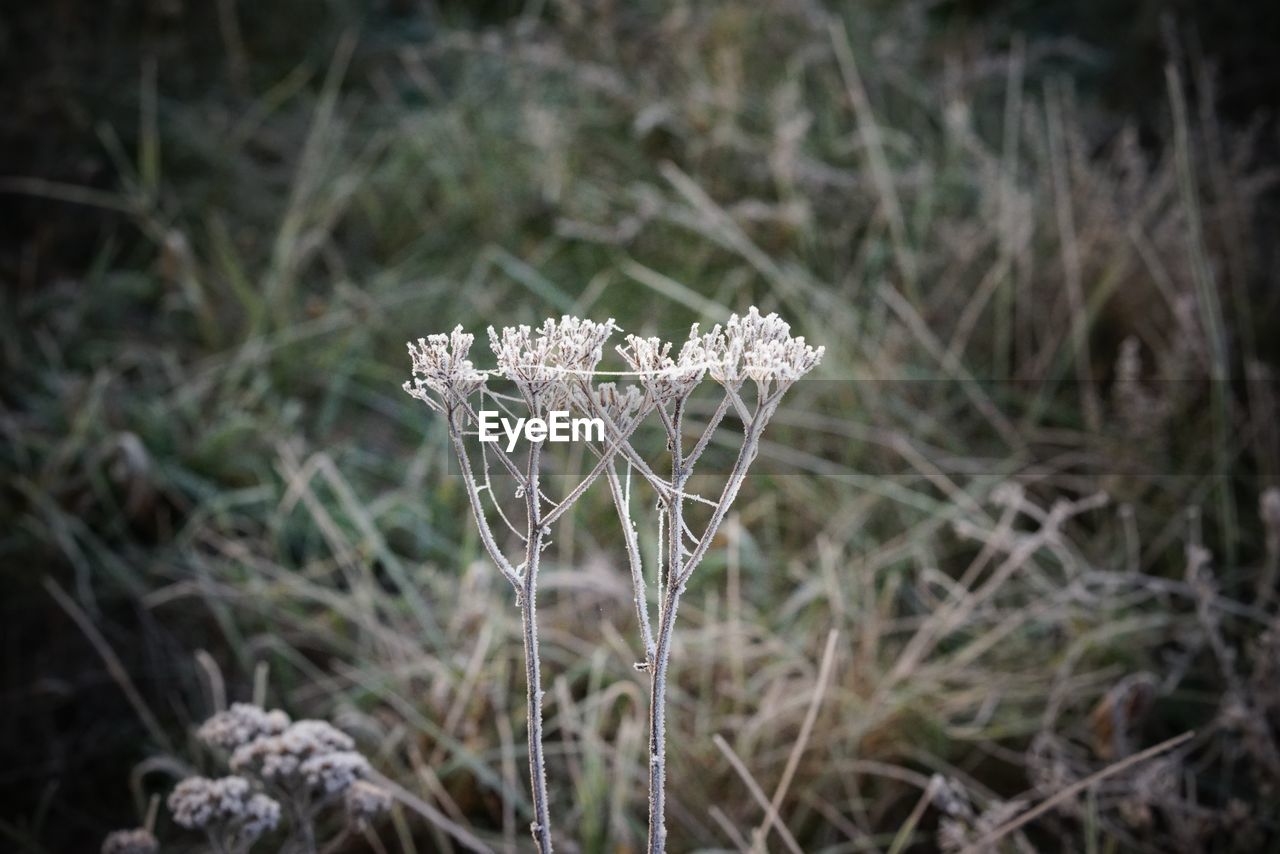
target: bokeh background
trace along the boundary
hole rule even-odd
[[[1053,803],[999,844],[1012,851],[1263,851],[1280,841],[1280,601],[1280,430],[1277,426],[1277,5],[1268,3],[1049,2],[537,2],[54,0],[0,11],[0,639],[0,848],[28,852],[93,851],[108,829],[134,825],[182,769],[215,769],[190,732],[222,702],[260,691],[295,716],[327,717],[355,734],[377,767],[501,850],[529,850],[518,614],[478,545],[437,423],[399,389],[409,370],[403,342],[462,323],[473,331],[571,312],[670,337],[753,304],[784,314],[828,359],[786,404],[719,548],[696,577],[681,609],[671,710],[671,850],[952,851],[1030,806]],[[604,493],[588,499],[548,553],[543,612],[552,805],[563,850],[627,852],[644,847],[644,685],[620,544]],[[386,850],[453,851],[449,839],[416,814],[396,812],[375,830]],[[1114,763],[1189,730],[1193,737],[1154,759],[1115,770]],[[782,825],[753,838],[766,815],[750,788],[778,798]],[[157,830],[170,851],[194,844],[162,815]]]

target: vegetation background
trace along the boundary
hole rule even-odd
[[[1,847],[32,852],[93,850],[107,829],[132,825],[178,766],[210,767],[191,737],[192,724],[266,675],[269,701],[299,716],[326,716],[356,735],[377,766],[503,850],[528,846],[518,617],[472,534],[438,425],[402,393],[406,340],[461,323],[474,330],[572,312],[667,336],[755,303],[780,312],[829,353],[821,373],[786,404],[721,550],[694,582],[678,628],[670,769],[672,850],[922,851],[959,848],[1034,805],[1046,806],[989,848],[1086,851],[1259,851],[1280,844],[1280,601],[1280,431],[1277,427],[1277,8],[1275,4],[980,0],[881,2],[535,2],[52,0],[0,12],[0,427]],[[564,851],[633,851],[644,844],[644,694],[624,568],[604,497],[583,509],[550,555],[544,612],[550,773]],[[395,812],[377,832],[388,850],[451,851],[449,840],[416,816]],[[1149,762],[1113,764],[1188,730],[1193,737]],[[159,831],[176,851],[189,843],[162,819]]]

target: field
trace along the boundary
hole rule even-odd
[[[441,420],[404,393],[407,341],[461,325],[477,335],[476,364],[493,366],[483,330],[575,314],[674,340],[757,304],[827,350],[821,365],[787,395],[728,519],[686,591],[675,636],[668,705],[670,851],[1264,851],[1280,844],[1280,457],[1274,116],[1239,96],[1191,27],[1170,19],[1147,64],[952,3],[530,3],[525,6],[282,4],[272,11],[224,0],[205,9],[157,2],[83,24],[14,16],[10,38],[57,26],[63,73],[32,74],[8,107],[14,126],[50,132],[6,137],[0,201],[18,224],[0,252],[0,563],[3,568],[0,848],[26,852],[93,851],[110,829],[138,826],[181,777],[224,767],[195,729],[228,702],[250,700],[335,724],[405,797],[360,832],[321,822],[330,851],[464,851],[458,831],[497,851],[531,851],[521,613],[480,542]],[[648,687],[623,545],[607,489],[595,487],[561,524],[543,557],[540,604],[547,766],[557,849],[592,853],[645,850]],[[161,808],[153,826],[166,851],[205,850]],[[548,478],[563,490],[581,459],[549,462]],[[639,550],[659,550],[648,523]],[[279,832],[252,850],[280,850]],[[92,73],[100,52],[115,75]]]

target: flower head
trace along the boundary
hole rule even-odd
[[[601,359],[605,342],[617,327],[612,317],[603,324],[564,314],[558,321],[550,317],[535,331],[526,325],[503,328],[501,335],[491,326],[488,331],[499,373],[514,383],[532,411],[561,406],[570,398],[579,378],[591,376]]]
[[[205,830],[222,834],[232,834],[243,842],[251,841],[278,824],[280,816],[280,805],[270,797],[253,791],[251,783],[243,777],[235,776],[212,779],[197,776],[185,779],[178,784],[168,798],[167,803],[175,822],[186,829]]]
[[[754,380],[765,394],[774,382],[784,388],[814,368],[820,361],[825,351],[824,347],[815,348],[806,344],[803,336],[791,337],[789,324],[774,313],[762,315],[754,305],[744,316],[732,315],[723,329],[718,324],[701,339],[709,365],[709,372],[713,379],[725,386],[735,387],[748,378]]]
[[[654,337],[627,336],[627,346],[616,348],[633,370],[639,374],[639,381],[659,405],[688,396],[705,375],[707,356],[696,323],[691,328],[690,336],[682,346],[677,357],[673,359],[670,354],[673,345]]]
[[[230,760],[231,770],[254,774],[262,780],[292,787],[304,784],[303,764],[313,757],[352,750],[355,744],[352,738],[326,722],[317,720],[304,720],[296,722],[277,735],[261,737],[236,749]]]
[[[580,391],[575,399],[583,411],[589,414],[601,412],[614,424],[620,426],[628,422],[633,415],[639,411],[644,402],[644,394],[635,386],[618,387],[615,383],[606,382],[591,388],[589,399]]]
[[[313,790],[327,795],[341,793],[369,772],[369,762],[360,754],[353,751],[338,751],[316,755],[302,763],[299,770],[306,784]]]
[[[197,732],[197,736],[208,745],[231,751],[262,736],[278,734],[291,724],[288,715],[280,710],[265,710],[258,706],[246,703],[233,703],[229,709],[216,714],[204,722]]]
[[[460,324],[448,335],[436,334],[407,343],[412,362],[412,379],[403,385],[406,392],[437,409],[441,404],[431,396],[432,392],[448,405],[458,400],[467,398],[484,385],[486,376],[466,358],[475,336],[464,332]]]
[[[143,828],[113,831],[105,838],[101,847],[101,854],[156,854],[159,849],[158,841],[151,832]]]
[[[344,801],[348,817],[357,827],[364,826],[375,817],[389,808],[392,800],[391,794],[383,788],[367,781],[357,780],[345,790]]]

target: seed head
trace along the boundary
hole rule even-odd
[[[644,338],[628,334],[626,347],[619,346],[617,350],[631,368],[639,374],[639,381],[659,405],[688,396],[705,375],[707,358],[697,324],[693,324],[689,338],[682,346],[677,357],[673,359],[670,355],[673,344],[654,337]]]
[[[503,328],[500,335],[493,327],[489,327],[490,344],[496,358],[498,372],[513,382],[533,411],[555,408],[567,402],[579,378],[590,376],[602,358],[604,344],[617,327],[612,317],[602,324],[568,315],[563,315],[558,322],[550,317],[535,331],[526,325]]]
[[[185,828],[223,833],[231,832],[243,841],[253,840],[279,823],[280,805],[268,796],[253,791],[251,783],[243,777],[230,776],[217,779],[191,777],[180,782],[169,796],[167,803],[176,823]]]
[[[216,714],[204,722],[197,732],[197,736],[207,745],[231,751],[262,736],[277,735],[289,726],[290,720],[287,714],[279,710],[267,711],[256,705],[245,703],[235,703],[227,710]]]
[[[714,380],[728,387],[735,387],[748,378],[753,379],[766,394],[773,382],[784,388],[814,368],[820,361],[825,351],[824,347],[814,348],[806,344],[803,336],[791,337],[789,324],[774,313],[762,316],[754,305],[745,316],[732,315],[723,329],[719,324],[701,338],[709,365],[709,373]]]
[[[313,790],[328,795],[344,792],[355,782],[369,772],[369,762],[360,754],[353,751],[339,751],[315,756],[302,763],[300,771],[307,785]]]
[[[606,382],[592,388],[589,399],[585,401],[581,392],[574,398],[580,402],[580,407],[585,413],[603,412],[606,417],[616,425],[622,426],[641,408],[645,395],[635,386],[618,387],[615,383]]]
[[[236,749],[229,760],[233,771],[256,774],[262,780],[288,786],[296,786],[303,782],[301,765],[313,757],[354,749],[354,739],[324,721],[314,720],[297,721],[278,735],[261,737]]]
[[[432,393],[447,405],[470,396],[485,384],[485,376],[466,358],[475,336],[464,332],[460,324],[448,335],[436,334],[407,343],[412,362],[412,379],[403,385],[406,392],[438,410],[442,407]]]
[[[344,801],[348,817],[358,827],[364,826],[381,813],[389,809],[392,799],[390,793],[381,787],[364,780],[357,780],[345,790]]]

